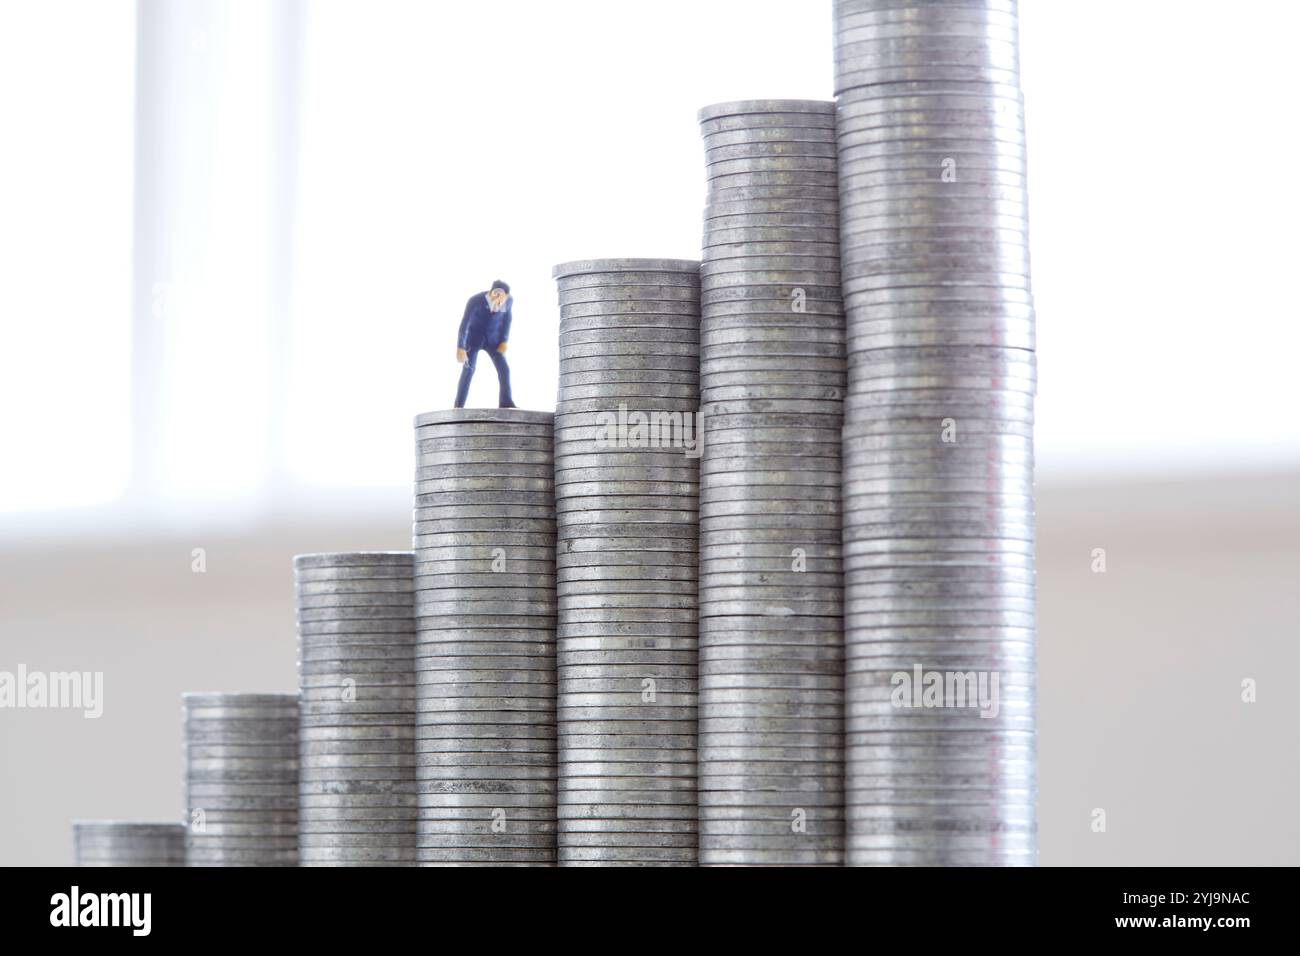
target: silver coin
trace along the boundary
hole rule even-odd
[[[297,845],[296,825],[279,829],[269,825],[264,828],[251,827],[247,832],[231,833],[188,831],[187,836],[188,848],[195,848],[233,850],[293,850]]]
[[[261,744],[234,744],[223,741],[218,743],[207,743],[185,740],[184,751],[188,766],[197,769],[205,767],[222,766],[225,760],[232,767],[265,765],[272,766],[278,761],[293,763],[297,754],[297,740],[289,739],[282,744],[271,745]]]
[[[797,164],[807,161],[813,161],[811,167],[819,170],[834,169],[838,156],[838,145],[833,135],[827,137],[821,142],[790,142],[772,141],[716,146],[710,145],[706,140],[705,149],[706,172],[715,167],[733,170],[746,168],[761,169],[778,169],[783,167],[770,165],[775,160],[787,161],[791,164],[783,168],[803,168]]]
[[[918,38],[899,37],[860,40],[840,45],[836,51],[834,67],[839,100],[837,134],[842,135],[845,125],[866,116],[877,121],[896,115],[910,115],[904,111],[868,112],[864,105],[870,93],[886,84],[898,85],[885,78],[893,74],[916,81],[949,81],[953,86],[963,82],[963,78],[992,86],[1006,86],[1016,81],[1019,67],[1015,45],[999,39],[937,38],[933,40]],[[1014,104],[1016,98],[988,95],[986,101],[992,103],[1003,100]],[[924,115],[939,114],[940,109],[917,110]],[[863,78],[876,78],[879,82],[862,83]],[[971,110],[975,116],[990,115]]]
[[[417,416],[413,424],[417,437],[445,437],[456,434],[469,436],[544,435],[551,422],[549,412],[536,412],[517,409],[446,409]]]
[[[951,166],[959,181],[962,168],[968,163],[994,165],[1006,164],[1006,168],[1023,169],[1027,154],[1025,142],[991,137],[983,130],[945,128],[931,131],[932,135],[923,136],[881,137],[871,135],[871,122],[888,121],[891,114],[870,114],[866,107],[863,114],[856,118],[866,136],[847,129],[837,140],[838,159],[840,172],[867,161],[882,163],[920,164],[938,166]]]
[[[938,154],[916,154],[900,160],[896,157],[873,157],[845,160],[840,169],[840,188],[845,195],[865,195],[874,192],[879,199],[894,195],[900,190],[937,183],[948,185],[959,183],[1024,189],[1026,181],[1023,161],[998,158],[993,160],[948,151]],[[1021,244],[1026,244],[1027,225],[1020,223],[1006,231]],[[852,245],[849,240],[861,228],[854,228],[840,236],[846,246]],[[892,230],[883,226],[880,231],[894,231],[904,234],[915,226],[899,225]],[[966,238],[965,231],[949,230],[947,238]],[[849,225],[856,227],[860,224],[855,220]]]
[[[851,26],[895,22],[916,23],[930,29],[941,29],[955,23],[990,24],[1007,24],[1013,29],[1017,22],[1017,0],[948,0],[942,3],[912,2],[885,3],[878,0],[842,0],[834,6],[835,29],[839,31]]]
[[[526,425],[547,426],[551,420],[551,413],[518,409],[472,409],[443,409],[424,413],[416,416],[414,423],[416,427],[442,426],[455,427],[471,424],[487,424],[511,426]]]
[[[648,286],[642,286],[640,294],[605,294],[598,297],[597,290],[576,290],[559,302],[560,324],[565,330],[586,329],[619,329],[621,322],[625,328],[689,329],[693,318],[699,314],[699,295],[696,289],[689,295],[676,294],[671,298],[644,294]]]
[[[958,183],[938,184],[886,191],[858,189],[842,195],[842,237],[870,229],[904,229],[914,227],[948,227],[955,230],[965,227],[1003,228],[1023,231],[1027,230],[1027,208],[1024,194],[998,187],[980,189],[978,185],[967,187]]]
[[[1027,261],[1028,253],[1021,236],[1014,242],[1007,241],[1004,230],[992,239],[976,239],[964,233],[958,239],[947,235],[933,240],[919,235],[919,229],[910,233],[876,230],[855,236],[847,241],[844,251],[846,259],[855,263],[869,264],[885,258],[896,257],[906,267],[911,269],[910,262],[936,258],[951,258],[960,265],[981,259],[1018,257]]]
[[[698,266],[698,262],[690,260],[664,259],[597,259],[593,260],[575,260],[555,265],[552,270],[552,277],[556,279],[577,275],[594,273],[649,272],[692,273]]]
[[[789,302],[800,293],[806,302],[820,302],[839,306],[842,295],[840,284],[828,285],[817,283],[797,285],[789,283],[770,285],[755,283],[748,286],[721,286],[702,291],[702,305],[711,309],[724,303],[737,308],[751,309],[763,303],[778,299]]]
[[[761,241],[724,242],[708,236],[710,240],[705,248],[705,260],[702,266],[702,274],[709,277],[722,270],[735,271],[749,269],[787,268],[810,269],[822,268],[832,275],[838,274],[839,241],[792,240],[788,239]]]
[[[943,23],[904,21],[862,23],[837,29],[835,36],[836,49],[856,49],[858,44],[865,42],[955,42],[987,39],[1002,45],[1016,46],[1018,42],[1018,31],[1014,22],[956,20]],[[871,92],[870,88],[849,91],[855,98]]]
[[[756,459],[777,458],[790,451],[803,451],[815,458],[840,458],[840,443],[831,439],[832,428],[821,429],[813,427],[799,436],[789,436],[787,429],[717,429],[707,433],[702,459],[723,458],[743,458],[750,453]],[[755,489],[751,494],[733,490],[715,489],[710,481],[702,479],[699,491],[699,505],[716,505],[720,502],[741,500],[759,502],[778,497],[774,494]],[[822,507],[823,498],[804,498],[801,493],[796,499],[814,507]],[[711,475],[712,471],[702,471],[702,475]]]
[[[841,627],[827,628],[824,632],[786,634],[775,626],[781,622],[766,622],[760,617],[736,615],[731,623],[738,626],[730,631],[719,631],[707,627],[701,642],[701,673],[796,673],[821,677],[843,675],[843,641],[832,639],[841,636]],[[834,624],[839,619],[827,617]],[[804,615],[804,620],[815,615]]]
[[[871,99],[847,100],[841,105],[835,138],[841,149],[863,143],[907,139],[966,139],[972,142],[1001,142],[1024,148],[1024,115],[1021,100],[1012,96],[986,96],[978,104],[946,102],[936,96],[927,96],[902,105],[897,100]]]
[[[277,721],[268,728],[266,722],[253,720],[236,722],[214,721],[187,722],[184,728],[184,739],[190,743],[222,743],[279,744],[292,742],[296,737],[297,719],[290,721]]]
[[[640,347],[655,346],[662,343],[675,344],[690,344],[698,342],[698,332],[694,327],[646,328],[639,327],[613,328],[609,327],[585,329],[562,325],[560,331],[561,348],[579,346],[598,346],[604,348],[632,347],[634,343],[643,343]]]
[[[371,618],[355,620],[298,621],[298,638],[301,646],[329,646],[333,644],[348,644],[352,645],[369,644],[410,644],[412,629],[410,615],[387,618]]]
[[[449,452],[421,452],[416,455],[416,466],[423,468],[443,468],[467,471],[476,467],[508,465],[512,466],[545,465],[551,461],[550,450],[531,451],[525,450],[489,450]]]
[[[577,289],[559,292],[559,303],[563,317],[574,313],[567,311],[568,306],[587,306],[598,303],[604,306],[607,311],[626,310],[636,307],[642,312],[656,312],[675,305],[676,309],[693,307],[698,300],[698,288],[694,286],[663,286],[635,285],[617,286],[611,285],[597,288]]]
[[[186,692],[182,694],[182,704],[187,712],[206,716],[225,717],[250,717],[254,719],[279,712],[291,712],[296,704],[296,696],[291,694],[259,694]]]
[[[396,551],[390,552],[372,551],[370,552],[342,552],[301,554],[294,557],[293,562],[295,570],[334,569],[363,567],[386,568],[400,571],[410,566],[412,559],[410,551]]]
[[[929,806],[941,810],[951,807],[1031,807],[1035,796],[1035,787],[1032,780],[1020,778],[988,784],[980,781],[960,781],[955,779],[936,783],[924,779],[910,780],[895,785],[888,779],[881,778],[863,785],[851,784],[846,789],[846,808],[903,805]]]
[[[97,821],[75,820],[71,824],[74,838],[91,843],[97,840],[141,844],[151,841],[160,841],[165,843],[184,833],[185,827],[179,823],[149,823],[118,821]]]
[[[653,358],[647,358],[647,346],[643,343],[599,343],[592,345],[573,345],[560,342],[560,369],[567,374],[594,367],[625,368],[629,356],[638,357],[648,364],[631,366],[640,369],[660,366],[662,360],[670,360],[676,357],[696,357],[700,348],[694,343],[676,343],[664,342],[656,343],[649,351],[653,353]],[[434,463],[426,460],[420,463]]]
[[[1031,832],[1035,824],[1034,808],[1018,801],[989,804],[980,802],[944,805],[922,803],[893,805],[869,803],[845,806],[845,817],[851,827],[864,833],[881,832],[886,826],[894,825],[902,833],[911,829],[928,829],[941,832],[961,832],[965,829],[981,828],[994,833],[1000,827],[1011,833]]]
[[[834,155],[828,148],[826,156],[787,155],[772,155],[725,159],[711,159],[706,156],[706,174],[709,181],[719,186],[752,184],[757,185],[766,184],[765,179],[752,183],[730,182],[724,178],[736,175],[790,174],[792,178],[772,184],[818,184],[823,182],[822,177],[836,175],[837,163]],[[802,173],[814,174],[813,178],[803,179]],[[833,140],[828,140],[827,147],[833,145]]]
[[[296,848],[283,850],[231,849],[215,846],[208,846],[196,843],[187,848],[186,867],[219,866],[281,866],[292,867],[298,865],[298,857]]]
[[[470,450],[545,449],[545,429],[538,429],[520,432],[501,432],[476,433],[459,430],[435,429],[432,435],[427,428],[416,429],[416,448],[422,451]]]
[[[758,113],[701,119],[699,123],[701,135],[707,143],[729,135],[762,133],[781,134],[778,138],[796,137],[800,136],[810,138],[833,136],[835,116],[833,107],[830,111],[789,111]]]
[[[369,584],[388,590],[400,588],[401,582],[411,579],[411,566],[400,568],[388,568],[368,566],[362,566],[331,569],[295,569],[294,578],[296,584],[323,586],[332,585],[355,587],[363,589]]]
[[[802,302],[806,310],[798,313],[790,300],[748,301],[710,303],[706,308],[701,330],[702,347],[717,344],[721,340],[748,341],[747,334],[759,337],[783,335],[792,326],[800,326],[817,342],[844,342],[844,314],[839,302]]]
[[[710,121],[708,125],[702,124],[700,132],[706,150],[739,145],[775,142],[788,143],[823,143],[834,136],[834,117],[820,118],[820,123],[829,120],[830,125],[811,125],[802,117],[793,117],[789,120],[775,115],[767,125],[741,122]]]
[[[803,126],[782,122],[782,117],[777,117],[777,126],[754,126],[731,129],[700,130],[707,164],[717,160],[760,158],[776,156],[819,157],[833,156],[835,135],[833,127]]]
[[[895,276],[917,278],[916,284],[909,279],[899,279],[899,285],[931,284],[931,277],[944,276],[937,281],[947,285],[969,283],[976,284],[975,277],[983,274],[996,276],[998,280],[1014,284],[1008,277],[1019,276],[1018,283],[1026,283],[1029,272],[1027,249],[1023,247],[1005,247],[988,255],[941,254],[892,257],[886,250],[865,247],[846,251],[844,258],[846,273],[851,273],[850,283],[860,288],[892,288]]]
[[[420,728],[421,732],[435,732],[444,736],[429,737],[421,743],[423,753],[458,753],[469,747],[478,748],[477,753],[554,753],[555,722],[544,714],[524,714],[533,718],[533,723],[451,723],[425,724]]]
[[[871,195],[875,191],[938,182],[956,186],[948,180],[956,175],[958,182],[987,186],[1024,187],[1024,160],[1001,157],[989,159],[951,150],[902,156],[866,156],[861,159],[846,160],[840,169],[840,186],[845,195]],[[847,216],[839,239],[847,249],[871,241],[881,242],[892,237],[905,238],[928,229],[930,233],[917,238],[978,239],[978,229],[1002,228],[998,238],[1028,246],[1028,223],[1016,220],[985,225],[973,221],[968,230],[949,229],[946,236],[939,234],[943,226],[921,220],[880,224],[878,216],[854,215],[851,220]],[[932,215],[939,219],[952,212],[963,216],[963,202],[959,199],[956,204],[935,204]]]
[[[943,65],[996,66],[1010,70],[1018,69],[1017,41],[1014,34],[997,34],[986,29],[964,35],[918,29],[914,35],[883,35],[874,31],[837,31],[834,49],[837,66],[850,69],[859,64],[876,62],[883,66],[889,64],[931,63]],[[837,100],[838,110],[842,111],[845,105],[843,98]]]
[[[698,315],[698,296],[690,299],[667,300],[605,300],[560,304],[561,329],[568,330],[590,329],[644,328],[689,329]]]
[[[754,114],[762,116],[775,113],[812,114],[833,119],[835,105],[832,101],[818,100],[792,100],[771,99],[767,100],[747,100],[731,101],[709,105],[698,110],[697,118],[701,122],[722,117],[743,116]]]
[[[863,86],[906,82],[981,83],[1011,85],[1019,83],[1018,63],[1013,59],[964,55],[960,53],[946,54],[936,53],[905,53],[883,54],[868,58],[838,58],[834,86],[836,94]]]
[[[834,212],[816,212],[801,210],[781,212],[723,212],[707,217],[704,222],[704,234],[739,232],[757,230],[789,231],[793,234],[809,231],[838,233],[840,222],[837,208]],[[811,309],[817,298],[806,297],[805,304]],[[707,298],[702,291],[701,302],[708,302]]]
[[[451,548],[464,549],[466,553],[475,548],[496,548],[506,550],[507,556],[515,548],[552,548],[555,544],[555,531],[503,532],[465,532],[441,532],[430,535],[416,535],[412,537],[417,551]],[[395,615],[367,615],[351,614],[355,618],[367,617],[375,622],[385,619],[396,620]]]
[[[383,601],[398,604],[411,592],[411,576],[378,580],[368,579],[356,579],[328,582],[306,582],[300,580],[296,582],[295,593],[303,597],[337,597],[347,595],[355,595],[372,602]]]
[[[631,271],[612,274],[608,273],[598,273],[582,274],[560,279],[556,282],[558,291],[561,295],[579,290],[602,289],[614,288],[621,289],[631,289],[642,287],[654,289],[667,288],[690,289],[698,287],[698,279],[695,270],[689,272],[671,273],[651,271]]]
[[[858,325],[851,329],[846,352],[851,355],[883,348],[943,346],[947,345],[1034,349],[1036,345],[1036,334],[1033,322],[1015,323],[991,323],[982,327],[976,322],[960,323],[953,322],[945,328],[909,329],[905,323],[879,323],[869,327]]]
[[[775,187],[783,190],[772,195],[783,196],[785,187],[828,189],[838,187],[838,178],[833,164],[820,169],[807,168],[807,163],[801,165],[779,164],[774,168],[754,168],[745,161],[739,161],[739,165],[708,169],[708,185],[710,196],[724,197],[731,189],[761,189],[766,193],[769,188]]]
[[[841,163],[845,158],[843,148],[863,142],[863,135],[878,130],[907,130],[900,135],[889,135],[888,139],[920,139],[910,131],[920,129],[932,130],[932,138],[970,138],[975,144],[989,139],[1021,146],[1024,132],[1024,111],[1018,100],[985,98],[977,103],[946,104],[935,97],[928,103],[911,103],[902,108],[889,108],[878,100],[861,103],[846,101],[840,108],[839,146]]]

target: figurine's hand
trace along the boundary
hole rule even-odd
[[[508,343],[503,341],[497,347],[497,351],[501,354],[505,354],[508,347]]]
[[[467,362],[467,353],[465,349],[458,348],[456,352],[456,359],[458,363],[463,364]]]

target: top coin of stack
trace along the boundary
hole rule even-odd
[[[700,863],[761,865],[840,864],[843,858],[843,666],[840,501],[840,444],[845,381],[844,322],[840,288],[838,201],[834,102],[773,100],[717,104],[700,111],[709,183],[702,270],[701,403],[705,442],[701,460],[700,695]]]
[[[416,801],[414,729],[415,707],[413,561],[411,552],[346,552],[302,555],[294,558],[301,704],[299,802],[299,862],[306,866],[358,865],[387,867],[415,864]]]
[[[178,823],[142,823],[111,821],[72,821],[75,865],[81,867],[179,867],[185,865],[185,826]]]
[[[183,695],[185,760],[186,860],[187,866],[296,866],[298,861],[298,695],[189,693]]]
[[[562,865],[692,865],[697,861],[696,754],[698,494],[699,262],[678,260],[602,259],[556,265],[561,318],[555,457],[558,536],[559,858]]]
[[[553,485],[553,416],[549,413],[506,409],[434,411],[416,418],[417,468],[414,536],[417,632],[417,751],[420,810],[418,853],[420,863],[448,865],[553,865],[555,861],[555,511]]]
[[[1033,481],[1034,313],[1030,289],[1023,105],[1018,83],[1017,12],[1015,0],[836,0],[835,47],[843,274],[850,356],[844,437],[844,477],[848,723],[849,863],[1028,864],[1035,858]],[[942,688],[935,705],[918,703],[934,683]]]

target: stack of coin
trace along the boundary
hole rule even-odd
[[[699,262],[678,260],[610,259],[566,263],[555,267],[561,315],[559,389],[556,416],[555,468],[558,528],[559,858],[562,865],[694,865],[697,861],[697,805]]]
[[[709,187],[703,239],[700,389],[705,438],[700,487],[700,863],[707,865],[840,865],[843,861],[843,646],[840,493],[840,448],[845,380],[845,329],[840,287],[838,198],[834,102],[776,100],[723,103],[700,111]]]
[[[434,411],[416,418],[417,469],[414,533],[417,646],[416,750],[419,803],[418,859],[425,865],[553,865],[555,861],[555,543],[552,413],[503,409]]]
[[[410,552],[347,552],[299,555],[294,560],[298,629],[298,664],[300,685],[299,856],[303,866],[398,866],[414,864],[416,830],[414,617],[412,556]]]
[[[81,867],[179,867],[185,865],[185,848],[186,830],[183,824],[122,822],[114,821],[74,821],[72,825],[75,865]]]
[[[297,695],[267,694],[188,693],[183,695],[187,866],[296,866],[298,862],[298,734],[299,712]]]
[[[1035,389],[1034,314],[1030,287],[1022,98],[1019,90],[1016,0],[836,0],[835,49],[843,276],[850,352],[844,440],[844,478],[848,723],[848,858],[853,864],[1031,864],[1035,859],[1033,402]]]

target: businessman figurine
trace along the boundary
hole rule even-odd
[[[457,361],[463,365],[455,401],[455,408],[464,407],[475,371],[478,351],[486,349],[496,370],[499,382],[499,408],[516,408],[512,399],[509,368],[505,357],[512,319],[512,299],[508,284],[497,279],[488,292],[475,294],[467,303],[458,334]]]

